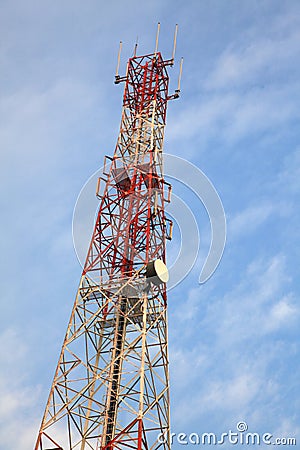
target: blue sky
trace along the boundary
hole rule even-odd
[[[161,22],[160,49],[167,58],[171,54],[174,25],[179,22],[177,57],[184,56],[181,99],[169,104],[165,151],[187,158],[203,170],[213,183],[222,199],[228,223],[227,243],[221,263],[211,279],[200,287],[198,279],[209,241],[209,224],[204,209],[197,219],[203,245],[194,268],[181,284],[169,293],[169,333],[173,432],[226,432],[242,420],[248,423],[249,431],[270,432],[276,437],[300,437],[299,266],[300,111],[300,5],[298,1],[243,0],[120,2],[80,1],[42,2],[1,1],[0,25],[1,41],[1,104],[0,108],[1,174],[1,303],[0,450],[32,449],[42,415],[81,273],[72,242],[72,214],[78,194],[86,181],[102,164],[104,155],[112,153],[116,142],[121,112],[122,86],[113,86],[113,80],[119,39],[124,41],[123,70],[138,35],[140,54],[153,51],[157,21]],[[185,191],[184,198],[192,210],[198,211],[197,198]],[[170,72],[172,89],[176,89],[177,67]]]

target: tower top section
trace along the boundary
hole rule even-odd
[[[177,23],[175,28],[172,55],[170,59],[163,59],[161,52],[158,51],[158,44],[160,28],[160,23],[158,23],[155,47],[155,52],[141,56],[137,56],[136,52],[137,52],[138,43],[135,44],[133,57],[129,58],[127,65],[126,74],[125,76],[120,76],[119,73],[121,54],[123,42],[120,41],[115,78],[115,84],[118,84],[122,82],[126,82],[126,86],[130,85],[135,86],[137,90],[145,80],[144,80],[147,76],[146,71],[152,71],[154,76],[152,80],[153,84],[156,80],[156,75],[160,81],[160,92],[165,91],[166,87],[168,87],[168,83],[169,79],[166,67],[174,65],[178,28]],[[165,101],[179,97],[183,58],[181,58],[177,89],[176,89],[174,94],[166,97]],[[133,73],[138,76],[133,78],[129,76]]]
[[[142,114],[148,117],[151,112],[154,105],[157,109],[156,111],[165,125],[166,117],[167,102],[170,98],[168,94],[169,78],[166,68],[171,63],[168,61],[164,61],[160,52],[138,57],[137,56],[130,58],[127,64],[126,76],[124,77],[125,85],[123,103],[123,108],[128,108],[136,115]]]
[[[162,152],[162,147],[163,129],[166,123],[167,101],[179,97],[183,58],[181,60],[177,88],[173,94],[169,95],[169,77],[167,68],[174,65],[174,61],[177,35],[177,24],[175,30],[172,57],[169,59],[163,59],[161,52],[158,51],[158,38],[160,26],[159,23],[156,38],[155,52],[140,56],[136,56],[137,44],[135,45],[134,54],[127,62],[126,72],[125,76],[120,76],[119,71],[122,42],[120,42],[115,80],[116,85],[122,82],[125,83],[123,99],[122,117],[120,133],[117,146],[115,153],[116,157],[120,156],[123,160],[131,163],[144,162],[150,152]],[[126,131],[126,139],[124,136],[124,131]]]

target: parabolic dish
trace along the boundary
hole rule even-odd
[[[169,279],[169,273],[167,268],[163,261],[159,259],[152,261],[147,265],[146,274],[146,276],[149,280],[150,281],[157,285],[163,283],[167,283]]]

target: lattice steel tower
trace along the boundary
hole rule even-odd
[[[169,80],[166,66],[173,66],[177,30],[176,26],[172,59],[164,60],[157,50],[158,32],[155,53],[136,57],[136,48],[133,56],[127,63],[126,76],[120,77],[117,70],[115,83],[125,82],[120,132],[113,157],[105,157],[103,176],[99,179],[97,190],[100,204],[89,249],[77,293],[36,444],[34,450],[143,449],[170,449],[169,430],[169,386],[167,332],[167,306],[166,283],[169,275],[166,266],[166,239],[170,239],[172,224],[165,214],[165,204],[170,201],[171,186],[163,179],[163,144],[168,100],[178,97],[180,80],[174,95],[168,95]],[[164,433],[165,439],[158,438],[160,433]]]

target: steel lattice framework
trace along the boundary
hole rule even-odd
[[[103,176],[98,180],[97,193],[100,203],[91,241],[74,306],[71,315],[36,444],[34,450],[141,449],[170,449],[169,430],[169,390],[167,328],[167,300],[165,283],[157,282],[157,277],[150,278],[149,266],[157,259],[166,260],[166,239],[170,239],[172,224],[165,214],[165,204],[170,201],[171,187],[163,178],[163,143],[168,99],[179,97],[176,90],[174,95],[168,95],[168,83],[167,65],[173,65],[173,59],[163,60],[161,52],[155,53],[129,59],[125,77],[116,76],[116,83],[125,82],[121,126],[116,148],[113,157],[105,157]],[[165,439],[158,439],[160,433],[164,433]]]

